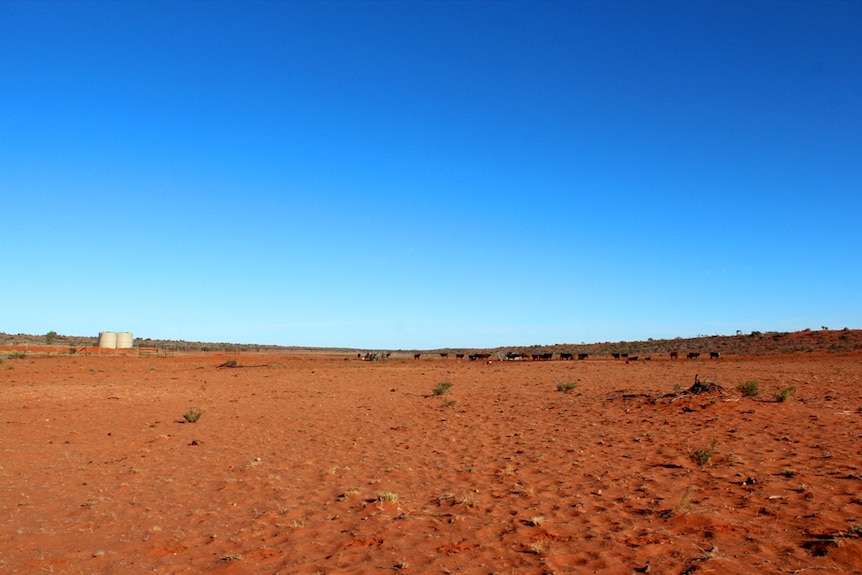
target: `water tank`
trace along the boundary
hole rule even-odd
[[[130,332],[117,332],[116,337],[116,348],[121,349],[131,349],[133,346],[133,334]]]
[[[99,348],[106,348],[115,349],[117,346],[117,332],[99,332]]]

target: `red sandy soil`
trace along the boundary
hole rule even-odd
[[[233,574],[464,573],[468,574],[657,573],[661,574],[862,573],[862,352],[641,361],[628,364],[603,357],[582,361],[512,362],[396,357],[380,362],[358,361],[355,356],[280,354],[232,356],[241,367],[217,369],[229,356],[210,354],[157,357],[67,355],[6,359],[0,366],[0,573],[111,574]],[[696,376],[722,386],[724,390],[686,395]],[[751,379],[759,383],[760,397],[742,397],[736,386]],[[714,445],[709,463],[699,467],[690,454]],[[784,402],[775,401],[773,393],[793,385],[797,392]],[[184,422],[190,407],[204,410],[197,424]],[[442,381],[453,385],[443,396],[431,392]],[[557,391],[565,383],[576,384],[571,392]]]

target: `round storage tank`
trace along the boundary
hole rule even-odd
[[[99,348],[106,348],[115,349],[117,346],[117,336],[116,332],[100,332],[99,337]]]
[[[131,349],[133,346],[133,334],[130,332],[118,332],[116,335],[116,347],[119,349]]]

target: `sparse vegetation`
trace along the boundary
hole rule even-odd
[[[58,335],[56,331],[49,331],[45,336],[45,344],[50,346],[55,344]]]
[[[438,504],[442,505],[444,502],[449,501],[454,501],[455,496],[454,495],[454,494],[450,492],[446,492],[438,498]]]
[[[70,514],[54,517],[33,482],[46,458],[59,462],[80,480],[51,494],[83,526],[103,519],[102,536],[123,539],[125,501],[165,501],[128,547],[129,554],[196,541],[194,548],[157,558],[168,569],[195,563],[233,570],[288,563],[268,548],[288,539],[317,541],[297,568],[339,570],[337,547],[351,556],[372,556],[374,570],[427,571],[431,561],[451,567],[483,555],[483,540],[503,541],[488,566],[523,566],[550,573],[581,568],[565,555],[575,543],[578,558],[601,552],[601,532],[614,531],[616,544],[632,551],[621,561],[627,572],[699,573],[711,570],[698,559],[716,544],[725,560],[744,548],[755,549],[789,569],[847,562],[849,548],[862,542],[862,493],[857,489],[862,473],[854,464],[856,433],[834,431],[862,416],[860,353],[740,357],[704,340],[699,349],[722,349],[723,362],[688,362],[655,354],[647,367],[608,358],[546,362],[494,360],[491,365],[433,358],[416,363],[403,352],[387,364],[370,365],[329,351],[237,356],[243,369],[216,371],[224,353],[167,355],[154,361],[131,352],[112,353],[79,346],[77,356],[65,356],[64,337],[52,349],[30,342],[25,360],[0,364],[8,449],[24,436],[29,455],[3,465],[19,533],[61,532]],[[71,564],[101,548],[97,542],[43,553]],[[727,392],[696,395],[688,390],[695,372],[724,384]],[[202,428],[176,415],[183,406],[213,413]],[[807,540],[839,544],[824,559],[812,558]],[[222,525],[215,513],[245,516],[246,532]],[[774,392],[792,384],[800,391],[786,406],[775,405]],[[11,570],[27,571],[27,553],[5,558]],[[410,549],[391,545],[393,534],[410,531]],[[458,389],[433,397],[431,389],[443,382],[458,382]],[[774,525],[794,522],[792,537],[774,537]],[[721,526],[737,526],[748,516],[745,533],[721,531]],[[226,555],[249,552],[249,559],[228,565]],[[25,347],[18,343],[0,348],[0,358]],[[829,337],[826,345],[843,333],[810,333],[810,338]],[[228,457],[215,457],[233,437]],[[816,515],[824,504],[838,513]],[[862,330],[847,335],[862,345]],[[46,432],[27,442],[35,426]],[[109,549],[103,562],[117,559]],[[744,391],[755,384],[759,396]]]
[[[538,541],[530,544],[530,551],[537,555],[542,555],[546,554],[548,550],[547,543],[543,541]]]
[[[442,396],[454,385],[450,382],[440,382],[436,387],[432,389],[432,394],[435,396]]]
[[[568,393],[575,389],[576,384],[572,382],[558,382],[556,388],[558,392]]]
[[[716,448],[717,442],[714,440],[709,448],[696,448],[690,451],[690,458],[701,467],[709,463],[716,452]]]
[[[796,391],[795,386],[788,386],[774,393],[775,400],[778,402],[785,402],[790,399],[790,397],[794,395]]]
[[[465,492],[462,496],[458,498],[457,503],[466,507],[470,508],[475,507],[478,501],[477,497],[474,492]]]
[[[359,494],[360,490],[355,487],[351,487],[339,496],[338,499],[339,501],[343,501],[354,496]]]
[[[642,341],[620,342],[581,343],[575,346],[565,344],[566,353],[586,353],[592,356],[618,353],[624,350],[631,355],[647,356],[685,349],[701,349],[707,342],[711,348],[721,349],[722,353],[741,355],[757,355],[801,351],[811,348],[824,351],[844,351],[862,348],[862,330],[852,330],[845,326],[842,330],[828,331],[800,330],[796,332],[784,333],[752,331],[744,337],[740,329],[735,336],[726,336],[699,334],[695,337],[666,339],[648,338]],[[280,350],[282,346],[255,345],[142,338],[138,343],[142,346],[157,348],[172,352],[208,352],[219,351],[225,354],[276,351]],[[7,346],[44,345],[46,335],[8,334],[0,332],[0,338]],[[75,346],[79,352],[98,343],[97,338],[91,337],[57,335],[53,345]],[[561,345],[550,346],[538,343],[533,345],[514,348],[516,352],[529,355],[564,351]],[[37,349],[28,349],[30,355],[48,353]]]
[[[688,487],[680,498],[679,502],[676,505],[673,510],[674,513],[687,512],[690,508],[695,495],[697,490],[692,487]]]
[[[758,384],[755,380],[751,380],[744,383],[741,383],[737,386],[737,390],[745,397],[756,397],[760,393]]]
[[[242,561],[244,558],[242,554],[234,554],[226,556],[225,556],[221,558],[221,562],[225,562]]]
[[[669,519],[681,513],[685,514],[690,512],[693,499],[697,491],[696,487],[688,487],[682,495],[677,503],[673,508],[664,511],[659,515],[664,519]]]
[[[190,408],[187,412],[183,414],[184,420],[189,423],[195,423],[199,420],[203,413],[203,410],[198,410]]]

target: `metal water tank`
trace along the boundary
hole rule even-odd
[[[131,349],[133,346],[133,334],[130,332],[117,332],[116,337],[116,348],[121,349]]]
[[[99,348],[106,348],[115,349],[117,346],[117,336],[116,332],[99,332]]]

